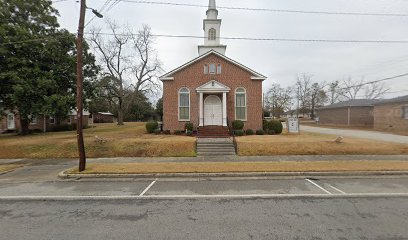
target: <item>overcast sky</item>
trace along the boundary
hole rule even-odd
[[[367,82],[408,72],[408,44],[339,43],[270,42],[234,40],[220,40],[227,45],[227,56],[269,77],[264,83],[265,92],[273,82],[286,86],[293,85],[299,73],[311,73],[315,82],[340,80],[351,75],[354,78],[359,79],[364,76]],[[223,20],[221,28],[221,37],[287,38],[304,39],[383,40],[408,40],[408,17],[354,16],[284,13],[219,9],[219,17]],[[102,11],[103,15],[121,24],[128,24],[137,31],[144,23],[150,25],[154,34],[189,35],[203,36],[202,21],[205,17],[206,8],[175,6],[169,6],[121,2],[108,11]],[[408,0],[263,0],[217,0],[217,6],[224,6],[317,11],[395,13],[408,14]],[[156,48],[167,72],[198,56],[197,45],[202,44],[203,39],[156,38]],[[77,32],[79,5],[75,0],[68,0],[53,4],[60,12],[60,25],[72,32]],[[391,97],[408,94],[408,77],[387,81],[392,91],[385,97]],[[209,0],[151,0],[156,1],[207,5]],[[87,0],[87,6],[100,9],[106,0]],[[96,18],[86,27],[103,26],[105,20]],[[88,10],[87,21],[93,16]]]

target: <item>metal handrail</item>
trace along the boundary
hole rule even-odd
[[[236,140],[235,131],[233,130],[231,125],[230,124],[228,117],[227,118],[227,126],[229,130],[231,135],[232,135],[233,139],[233,143],[236,155],[237,153],[238,155],[238,145]]]

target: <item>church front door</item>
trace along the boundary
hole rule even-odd
[[[204,104],[204,125],[207,126],[222,126],[222,117],[223,119],[222,112],[222,102],[221,100],[218,96],[214,95],[210,95],[205,99]]]

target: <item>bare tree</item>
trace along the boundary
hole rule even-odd
[[[298,75],[297,81],[295,86],[296,90],[296,95],[298,100],[300,104],[300,107],[299,112],[303,114],[307,113],[310,111],[311,101],[311,95],[312,75],[305,73],[304,73],[299,76]]]
[[[327,94],[329,98],[330,104],[333,104],[339,102],[341,99],[342,93],[343,95],[342,90],[340,86],[340,81],[336,80],[328,84],[328,87]]]
[[[135,96],[145,95],[157,92],[161,88],[157,75],[162,71],[160,62],[157,57],[153,44],[153,38],[150,27],[145,25],[135,35],[130,28],[125,26],[118,26],[115,22],[107,20],[108,28],[112,33],[109,38],[103,38],[100,33],[100,30],[92,30],[91,40],[95,48],[100,55],[103,63],[104,71],[103,76],[98,85],[103,88],[104,96],[117,106],[118,114],[118,125],[123,125],[125,107],[132,103],[124,103],[124,101],[138,101],[137,98],[128,97],[129,93]]]
[[[326,84],[324,83],[313,83],[310,89],[310,110],[311,118],[314,119],[315,117],[315,111],[316,107],[319,107],[324,105],[328,98],[325,90],[324,89]]]
[[[158,75],[162,70],[160,61],[158,60],[156,51],[153,45],[153,37],[151,32],[151,28],[147,25],[143,25],[142,29],[136,34],[131,34],[132,47],[137,57],[132,58],[132,72],[136,80],[133,86],[136,92],[148,93],[152,93],[156,91],[161,89],[158,79]]]
[[[364,86],[364,80],[363,76],[360,80],[353,80],[351,76],[350,75],[347,79],[343,79],[342,84],[343,85],[341,89],[342,91],[342,96],[348,100],[357,99],[358,97],[358,95],[362,90]]]
[[[97,51],[101,56],[101,60],[104,68],[103,77],[100,86],[104,88],[107,99],[108,98],[117,105],[118,113],[118,125],[123,125],[123,103],[125,96],[125,77],[126,73],[131,67],[129,60],[130,56],[126,54],[126,47],[130,39],[130,36],[126,34],[126,32],[114,22],[109,20],[107,21],[109,29],[112,33],[111,38],[106,39],[102,37],[100,33],[102,31],[95,29],[91,30],[91,41]]]
[[[273,84],[271,88],[268,91],[266,95],[266,106],[272,113],[274,118],[275,117],[280,118],[281,114],[286,111],[291,107],[293,98],[292,97],[292,91],[293,89],[289,87],[285,88],[283,88],[278,84]]]
[[[378,99],[384,96],[390,89],[391,88],[386,87],[384,83],[376,82],[377,83],[372,83],[366,86],[364,90],[365,90],[365,98],[368,99]]]
[[[380,98],[391,89],[387,87],[382,83],[378,82],[370,83],[366,83],[363,76],[360,80],[353,80],[352,77],[348,77],[347,79],[342,81],[342,83],[343,87],[341,88],[342,92],[342,96],[349,100],[360,98],[371,99],[376,99]]]

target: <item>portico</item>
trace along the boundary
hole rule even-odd
[[[199,127],[208,126],[227,126],[227,93],[229,93],[231,89],[227,86],[216,81],[216,80],[212,80],[207,83],[197,88],[196,90],[199,95]],[[220,98],[221,94],[223,96]]]

